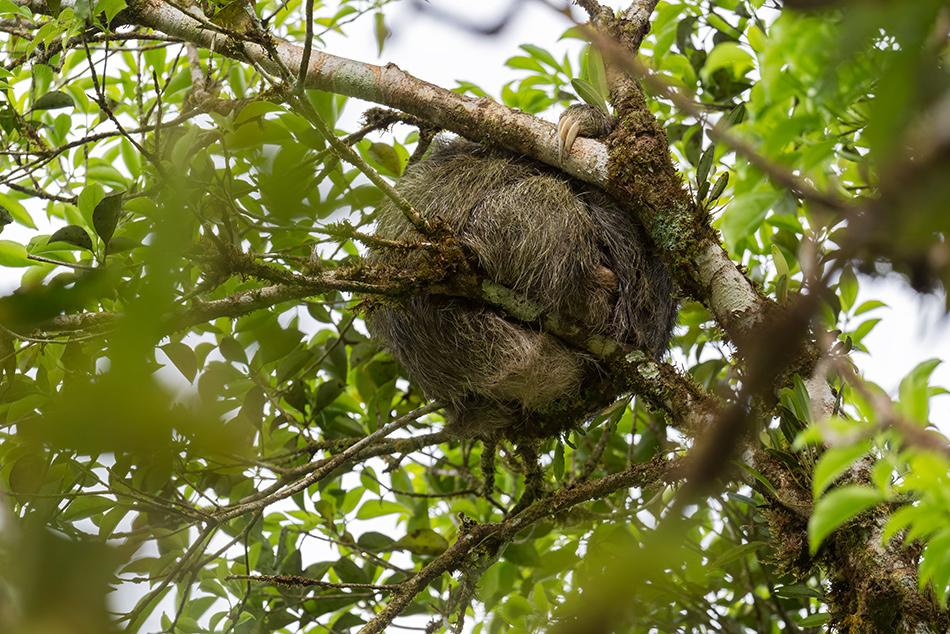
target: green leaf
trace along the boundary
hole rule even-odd
[[[82,496],[73,500],[63,512],[62,516],[64,520],[72,522],[98,515],[115,507],[116,501],[100,496]]]
[[[857,297],[858,289],[858,280],[852,268],[848,266],[842,270],[838,283],[839,298],[841,303],[842,309],[847,313],[853,305]]]
[[[333,569],[339,578],[344,583],[367,583],[370,581],[362,568],[348,558],[342,558],[333,564]]]
[[[179,371],[189,382],[193,383],[196,376],[198,368],[197,358],[192,348],[181,342],[171,342],[159,347],[172,362]]]
[[[772,206],[779,201],[783,194],[771,191],[766,192],[756,192],[735,196],[724,209],[719,224],[729,251],[736,251],[741,240],[750,236],[759,228]]]
[[[95,7],[95,13],[105,13],[107,23],[111,23],[114,17],[121,11],[127,7],[126,0],[97,0]]]
[[[61,91],[51,91],[37,98],[33,106],[33,110],[52,110],[66,108],[75,106],[73,99],[68,93]]]
[[[717,70],[723,68],[730,68],[733,72],[733,77],[742,76],[747,71],[754,67],[752,55],[745,50],[736,42],[721,42],[708,55],[700,74],[704,81],[708,81],[710,76]]]
[[[521,618],[528,615],[533,614],[533,608],[526,598],[519,595],[512,595],[507,598],[501,608],[501,614],[506,623],[515,624]]]
[[[362,505],[357,512],[356,519],[370,519],[391,514],[407,514],[406,508],[394,502],[382,500],[369,500]]]
[[[776,268],[776,273],[777,277],[785,276],[790,279],[790,270],[786,260],[780,248],[773,243],[770,247],[773,262]]]
[[[94,182],[83,188],[77,199],[77,205],[82,216],[87,219],[91,217],[96,207],[105,197],[105,192],[102,186],[98,183]]]
[[[247,365],[247,358],[245,348],[231,336],[224,336],[219,343],[219,350],[224,358],[229,361]]]
[[[853,485],[832,490],[816,502],[809,520],[808,529],[810,540],[810,554],[815,554],[825,539],[834,531],[857,515],[883,501],[885,497],[879,490],[857,485]]]
[[[812,486],[814,499],[817,500],[824,491],[833,484],[836,479],[856,460],[867,453],[867,447],[863,441],[857,444],[833,447],[824,452],[814,470]]]
[[[698,184],[702,184],[706,183],[711,168],[715,157],[715,144],[712,144],[704,151],[700,159],[697,169],[696,180]]]
[[[948,595],[948,585],[950,585],[950,530],[943,530],[932,538],[926,545],[922,554],[922,559],[919,570],[919,586],[922,591],[928,582],[932,585],[941,604],[946,604]]]
[[[930,378],[935,369],[940,365],[941,359],[932,358],[919,364],[901,381],[899,388],[899,410],[907,419],[920,423],[927,423],[929,419],[929,401],[930,397],[929,384]]]
[[[371,531],[361,535],[357,541],[358,545],[369,550],[376,551],[393,550],[394,540],[390,537],[381,533]]]
[[[796,597],[805,597],[818,599],[820,600],[824,598],[824,595],[820,592],[814,589],[804,585],[792,585],[788,586],[777,587],[775,591],[776,596],[793,598]]]
[[[778,492],[767,478],[751,466],[741,461],[733,461],[733,463],[747,472],[763,485],[773,496],[778,497]]]
[[[402,170],[402,163],[399,154],[392,145],[384,143],[372,143],[366,153],[380,165],[386,168],[391,174],[395,176],[400,174]]]
[[[36,263],[27,258],[28,253],[26,248],[19,243],[7,240],[0,240],[0,266],[13,267],[27,267]]]
[[[411,531],[393,544],[394,549],[406,550],[416,555],[431,556],[436,556],[441,554],[450,547],[448,541],[441,535],[433,530],[422,528]]]
[[[828,613],[820,612],[804,618],[798,621],[798,625],[801,627],[815,627],[823,625],[829,621],[831,615]]]
[[[809,424],[814,423],[812,405],[809,393],[800,375],[795,374],[793,378],[794,384],[794,389],[796,412],[800,420]]]
[[[727,496],[731,499],[754,508],[757,506],[756,500],[748,496],[737,493],[731,492],[727,492]]]
[[[708,202],[711,203],[719,199],[723,193],[729,181],[729,173],[723,173],[717,179],[708,197]]]
[[[141,242],[127,236],[116,236],[110,240],[107,246],[106,251],[107,254],[114,254],[119,253],[137,248],[141,246]]]
[[[368,490],[377,495],[380,495],[380,486],[375,472],[371,467],[367,466],[363,468],[360,474],[360,480],[362,485]]]
[[[571,83],[578,95],[587,103],[598,107],[606,112],[607,107],[604,97],[591,85],[587,82],[581,79],[572,79]]]
[[[906,528],[912,523],[917,522],[921,514],[927,514],[927,509],[908,504],[900,508],[891,515],[881,535],[881,543],[885,544]]]
[[[82,227],[75,225],[67,225],[54,232],[49,238],[48,243],[61,242],[85,249],[91,252],[93,248],[92,240]]]
[[[377,46],[378,55],[381,55],[383,51],[385,42],[387,40],[391,33],[385,23],[385,16],[380,10],[374,14],[374,35]]]
[[[586,52],[585,63],[586,77],[589,84],[596,92],[601,97],[601,101],[605,100],[608,95],[609,88],[607,84],[605,66],[602,55],[597,47],[592,45],[587,48]]]
[[[96,205],[93,211],[92,216],[93,225],[97,233],[102,240],[107,243],[111,240],[118,222],[119,215],[121,211],[124,195],[121,193],[104,196]]]
[[[553,56],[549,52],[542,48],[531,44],[522,44],[520,48],[543,63],[558,71],[562,70],[560,65]]]
[[[854,315],[857,316],[874,309],[884,307],[888,307],[887,303],[877,300],[870,300],[862,303],[859,307],[855,309]]]
[[[723,568],[727,565],[740,559],[758,550],[767,544],[767,542],[761,541],[754,541],[736,546],[728,550],[711,562],[710,567],[719,569]],[[707,574],[719,574],[718,571],[711,571]]]
[[[552,460],[552,474],[555,480],[558,481],[563,477],[565,465],[565,455],[564,444],[559,440],[556,446],[554,456]]]
[[[0,208],[4,209],[16,222],[22,225],[33,229],[37,228],[26,208],[17,200],[0,191]]]

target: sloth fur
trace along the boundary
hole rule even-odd
[[[487,277],[539,303],[549,314],[638,348],[651,350],[658,359],[667,349],[678,308],[667,267],[648,245],[641,225],[602,192],[537,162],[502,151],[488,150],[468,141],[438,139],[425,159],[407,168],[396,187],[424,217],[440,217],[452,227],[460,241],[472,249]],[[403,307],[379,307],[367,317],[368,328],[374,339],[391,352],[428,397],[443,402],[450,431],[463,438],[514,425],[529,432],[536,421],[567,409],[585,391],[584,408],[588,417],[618,396],[596,391],[604,376],[595,357],[530,324],[515,321],[472,299],[417,294]],[[419,238],[417,232],[389,200],[378,209],[377,235],[392,240]],[[375,248],[368,255],[368,263],[412,268],[412,254],[402,250]]]

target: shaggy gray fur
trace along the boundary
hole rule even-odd
[[[477,255],[479,263],[491,279],[542,304],[552,315],[581,324],[593,333],[603,334],[662,356],[667,349],[677,310],[666,265],[646,248],[642,227],[602,193],[535,162],[503,152],[489,151],[464,140],[438,140],[427,158],[408,168],[396,187],[426,217],[442,217]],[[450,428],[461,437],[518,423],[530,425],[532,416],[551,411],[567,399],[575,398],[601,374],[595,358],[534,327],[504,318],[493,309],[470,300],[433,296],[414,296],[405,310],[383,307],[369,314],[368,326],[372,336],[393,354],[428,397],[443,401]],[[415,238],[419,235],[389,200],[379,208],[377,235],[390,239]],[[374,249],[367,255],[369,263],[411,266],[412,257],[390,249]]]

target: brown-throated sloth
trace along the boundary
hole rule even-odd
[[[636,347],[651,350],[658,359],[667,349],[677,310],[667,267],[649,247],[640,224],[602,192],[535,161],[459,139],[437,139],[426,158],[408,167],[396,187],[425,218],[441,217],[473,252],[487,277],[535,301],[553,316]],[[619,396],[599,391],[605,379],[596,358],[533,325],[511,320],[492,307],[471,299],[429,295],[412,296],[405,308],[380,307],[367,316],[368,330],[396,358],[428,397],[443,402],[450,430],[459,436],[471,436],[493,429],[519,424],[527,435],[546,435],[540,429],[563,428],[574,421],[549,422],[560,414],[591,415]],[[589,137],[610,131],[601,110],[574,106],[563,114],[558,135],[568,151],[578,132]],[[387,199],[378,210],[377,235],[392,240],[418,238],[418,234],[395,205]],[[412,268],[412,254],[402,250],[376,247],[369,252],[367,262]],[[593,115],[594,125],[584,125]]]

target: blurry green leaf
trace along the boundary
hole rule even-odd
[[[362,485],[368,490],[378,495],[380,494],[380,487],[375,472],[371,467],[367,466],[363,468],[360,474],[360,480]]]
[[[504,555],[504,559],[520,567],[539,568],[544,564],[542,560],[533,544],[529,542],[521,544],[510,544],[505,548]]]
[[[813,410],[810,395],[800,375],[795,374],[793,378],[794,385],[795,409],[799,419],[808,424],[814,423]]]
[[[556,70],[561,70],[560,66],[553,56],[546,50],[538,46],[530,44],[523,44],[519,47],[535,58]]]
[[[397,503],[381,500],[371,500],[363,503],[356,515],[357,519],[369,519],[391,514],[404,514],[407,512],[405,508]]]
[[[925,546],[919,570],[919,587],[922,591],[929,582],[935,591],[941,604],[946,606],[950,582],[950,530],[945,529],[933,537]]]
[[[0,240],[0,266],[13,267],[27,267],[36,263],[27,258],[28,253],[25,247],[18,243],[7,240]]]
[[[817,501],[814,506],[808,525],[808,529],[810,541],[810,553],[815,554],[826,538],[838,528],[856,516],[884,500],[883,494],[879,490],[857,485],[851,485],[832,490]]]
[[[744,238],[751,237],[758,229],[771,207],[781,198],[782,194],[774,192],[755,192],[735,196],[725,208],[720,219],[720,224],[724,239],[730,251],[736,250],[740,241]]]
[[[881,535],[881,543],[885,544],[892,539],[899,533],[907,528],[911,523],[919,520],[921,515],[928,513],[927,509],[908,504],[897,509],[889,518],[886,526]]]
[[[501,607],[501,614],[507,624],[516,624],[520,618],[532,614],[534,610],[528,600],[519,595],[508,596]]]
[[[4,211],[6,215],[12,216],[13,220],[22,225],[33,229],[37,228],[26,208],[17,200],[0,191],[0,206]]]
[[[841,273],[838,284],[839,296],[843,311],[848,312],[854,304],[858,291],[858,281],[854,272],[851,267],[845,267]]]
[[[367,577],[365,572],[355,563],[351,560],[346,558],[342,558],[332,565],[334,571],[343,583],[368,583],[371,581]]]
[[[193,383],[197,373],[198,368],[197,359],[193,350],[187,345],[181,342],[171,342],[159,347],[172,362],[179,371],[189,382]]]
[[[734,461],[733,464],[735,464],[748,473],[765,487],[771,493],[775,496],[779,496],[773,485],[762,474],[752,467],[740,461]]]
[[[219,349],[222,355],[226,360],[237,363],[247,364],[247,359],[244,347],[232,337],[226,336],[219,341]]]
[[[107,23],[111,23],[114,17],[121,11],[127,7],[126,0],[96,0],[95,9],[96,12],[100,12],[105,14]]]
[[[565,466],[564,444],[559,440],[556,445],[554,456],[552,462],[552,473],[555,481],[559,481],[563,477]]]
[[[395,175],[399,175],[402,170],[401,161],[398,154],[391,144],[380,143],[372,143],[368,151],[369,156],[378,163]]]
[[[814,589],[804,585],[789,585],[776,588],[775,593],[777,596],[794,598],[795,597],[803,597],[819,599],[820,600],[824,598],[823,594]]]
[[[785,276],[790,279],[790,270],[785,258],[780,248],[777,245],[773,244],[769,246],[773,262],[776,268],[776,274],[778,277]]]
[[[33,106],[33,110],[52,110],[70,107],[74,107],[74,102],[72,98],[68,93],[61,91],[51,91],[37,98]]]
[[[269,101],[253,101],[246,105],[237,115],[234,120],[235,127],[249,121],[263,116],[272,112],[281,112],[285,109],[279,105]]]
[[[828,613],[821,612],[803,618],[798,621],[798,625],[801,627],[817,627],[823,625],[829,621],[831,615]]]
[[[116,502],[108,498],[101,496],[83,496],[75,499],[67,506],[63,513],[63,518],[68,521],[76,521],[97,515],[114,508]]]
[[[868,449],[863,441],[856,444],[832,447],[825,451],[815,467],[812,484],[813,499],[818,500],[822,493],[856,460],[867,453]]]
[[[720,569],[759,550],[762,547],[767,545],[767,542],[759,541],[752,541],[731,548],[718,557],[710,563],[710,568]],[[710,570],[708,574],[720,574],[722,572]]]
[[[709,173],[715,157],[715,145],[711,144],[703,153],[697,167],[697,171],[696,180],[698,184],[703,184],[707,182]]]
[[[729,181],[729,173],[722,173],[717,179],[708,197],[708,202],[711,203],[719,199],[723,193]]]
[[[887,304],[879,300],[869,300],[862,303],[859,307],[855,309],[854,315],[857,316],[874,309],[882,307],[888,307]]]
[[[710,52],[700,73],[705,81],[717,70],[721,68],[729,68],[733,70],[734,76],[740,76],[753,67],[753,57],[736,42],[724,42],[719,44]]]
[[[46,458],[37,452],[31,452],[17,459],[10,470],[8,478],[10,490],[16,494],[36,494],[42,485],[47,466]],[[30,498],[21,498],[17,496],[18,500],[24,501]]]
[[[107,254],[115,254],[132,250],[141,246],[142,246],[141,242],[127,236],[116,236],[109,241],[106,251]]]
[[[930,377],[942,361],[935,358],[919,363],[901,382],[899,388],[899,396],[900,400],[898,406],[900,412],[911,421],[915,421],[919,423],[926,423],[929,419],[929,402],[930,398],[929,385]]]
[[[398,540],[393,544],[393,548],[405,550],[417,555],[428,556],[436,556],[448,549],[449,545],[448,541],[442,536],[436,532],[430,529],[417,529],[410,532]]]
[[[391,32],[387,27],[385,23],[385,16],[380,10],[374,14],[374,34],[377,46],[377,54],[380,55],[382,54],[385,42],[388,38]]]
[[[373,551],[392,550],[395,544],[394,540],[390,537],[381,533],[371,531],[361,535],[357,541],[360,547]]]

